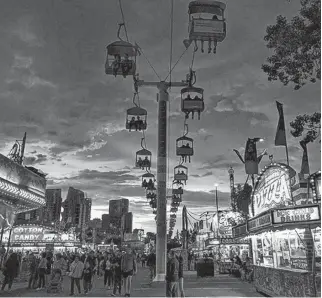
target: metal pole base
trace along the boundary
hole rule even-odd
[[[166,274],[156,274],[155,278],[154,278],[153,282],[165,282],[165,280]]]

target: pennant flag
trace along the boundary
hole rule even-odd
[[[300,140],[300,144],[303,149],[303,153],[302,160],[301,169],[300,173],[303,174],[310,174],[309,163],[308,158],[307,143],[309,142],[305,142],[303,139],[301,142]]]
[[[260,163],[263,157],[263,156],[268,155],[267,150],[266,148],[258,157],[257,159],[258,165]]]
[[[256,145],[256,141],[253,139],[248,138],[246,145],[245,152],[244,161],[245,159],[245,168],[246,174],[252,175],[254,174],[258,174],[258,162]]]
[[[279,115],[279,120],[278,122],[276,135],[275,140],[275,146],[287,146],[286,139],[286,135],[284,117],[283,108],[283,104],[282,104],[277,101],[276,102],[276,103]]]
[[[237,149],[233,149],[233,150],[237,155],[244,165],[244,162],[245,164],[244,160],[241,155]]]

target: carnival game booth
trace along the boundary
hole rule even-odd
[[[51,226],[31,224],[24,224],[15,226],[10,230],[8,229],[4,232],[3,239],[4,242],[9,243],[10,248],[16,251],[24,252],[27,251],[32,251],[35,253],[39,253],[43,251],[48,250],[56,252],[63,252],[65,251],[76,252],[78,248],[81,248],[81,244],[79,240],[77,240],[75,233],[70,232],[70,233],[57,230]]]
[[[45,197],[46,183],[45,175],[39,172],[35,169],[33,171],[13,161],[0,153],[0,228],[12,227],[17,213],[23,212],[39,208],[46,205]]]
[[[254,283],[256,290],[271,296],[304,297],[313,297],[317,295],[316,275],[320,272],[321,245],[320,240],[321,227],[320,204],[300,205],[296,206],[292,201],[291,187],[294,182],[295,170],[283,164],[271,163],[262,171],[257,180],[252,195],[252,199],[250,207],[250,217],[247,221],[246,227],[248,236],[251,240],[253,253]],[[243,226],[239,225],[234,230],[243,230]]]
[[[234,225],[245,223],[245,219],[241,213],[230,210],[220,210],[218,213],[219,219],[216,214],[213,218],[213,225],[218,232],[218,236],[208,243],[213,243],[215,244],[213,248],[217,257],[215,269],[221,274],[228,274],[232,265],[232,258],[237,255],[242,259],[245,259],[250,253],[250,244],[248,239],[234,239],[232,233]]]

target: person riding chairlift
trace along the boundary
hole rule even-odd
[[[113,61],[112,66],[114,76],[116,77],[119,69],[121,65],[121,56],[119,54],[115,54],[117,55],[114,55],[115,60]]]
[[[129,60],[129,57],[127,53],[125,53],[125,56],[121,63],[122,72],[124,79],[128,74],[129,72],[132,68],[133,67],[132,62],[133,61]]]

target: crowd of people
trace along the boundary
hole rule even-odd
[[[156,258],[154,252],[148,255],[144,254],[137,254],[128,247],[125,251],[109,252],[96,252],[92,251],[81,253],[73,253],[67,252],[54,254],[49,251],[38,254],[34,254],[33,252],[17,253],[10,250],[6,257],[2,257],[2,265],[1,269],[4,277],[2,281],[1,291],[7,287],[10,291],[14,280],[21,271],[21,262],[27,263],[28,279],[28,285],[27,289],[46,290],[49,292],[61,293],[64,279],[70,278],[70,296],[76,294],[75,286],[78,294],[91,292],[93,285],[93,280],[95,275],[98,279],[103,278],[104,286],[107,290],[112,290],[111,296],[120,296],[123,288],[124,296],[129,297],[131,293],[132,276],[137,273],[137,263],[140,262],[144,268],[146,266],[150,268],[150,277],[152,282],[155,275]]]

